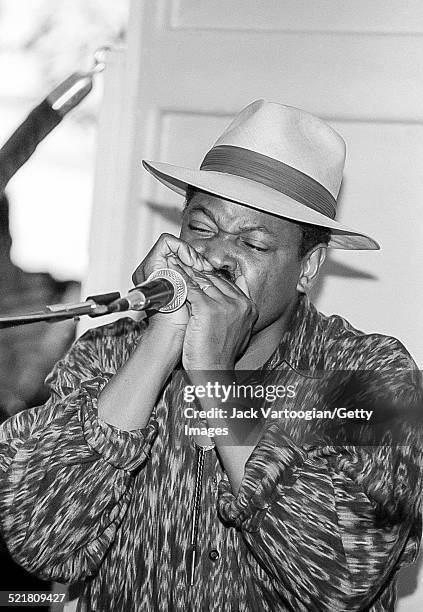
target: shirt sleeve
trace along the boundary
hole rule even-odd
[[[323,611],[356,611],[369,608],[384,591],[402,564],[413,561],[417,555],[421,528],[420,507],[422,485],[421,384],[414,364],[409,361],[410,370],[383,370],[375,388],[383,388],[382,400],[399,409],[404,408],[401,402],[407,397],[407,410],[413,415],[408,423],[402,411],[396,425],[397,439],[388,443],[385,438],[374,445],[339,446],[335,444],[302,444],[286,433],[280,422],[274,422],[268,427],[246,464],[244,477],[237,495],[233,495],[228,480],[221,481],[218,504],[220,514],[226,523],[239,529],[246,546],[246,554],[256,575],[256,587],[260,597],[267,601],[276,601],[300,612],[317,609]],[[356,391],[350,405],[374,405],[370,386],[366,385],[366,394]],[[420,417],[415,419],[416,409]]]
[[[135,475],[147,459],[157,433],[157,424],[152,418],[146,428],[133,431],[118,430],[97,417],[97,396],[136,345],[137,337],[133,323],[124,320],[110,326],[90,331],[77,341],[63,360],[57,364],[48,379],[52,393],[46,405],[22,412],[5,422],[0,429],[0,467],[2,471],[0,486],[0,517],[2,533],[12,555],[19,564],[44,579],[70,583],[94,574],[112,542],[126,512],[132,493]]]

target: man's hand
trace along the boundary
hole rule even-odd
[[[254,324],[258,317],[257,308],[249,297],[248,289],[243,277],[239,277],[236,285],[223,278],[207,272],[200,272],[186,266],[177,266],[185,271],[184,277],[187,283],[190,315],[186,329],[183,347],[182,359],[185,370],[233,370],[236,360],[246,347],[249,341]]]
[[[253,326],[258,317],[257,308],[249,297],[248,288],[242,276],[237,279],[237,286],[214,273],[211,264],[186,242],[170,234],[162,234],[143,261],[134,272],[132,279],[135,285],[144,282],[153,271],[162,268],[171,268],[181,273],[187,283],[188,293],[186,305],[173,313],[157,313],[151,317],[149,328],[157,334],[176,334],[180,337],[183,365],[186,370],[208,370],[233,369],[236,360],[248,344]]]
[[[196,251],[186,242],[170,234],[163,233],[144,259],[139,265],[133,274],[132,279],[135,286],[145,281],[151,273],[161,268],[170,268],[180,271],[175,264],[179,264],[193,270],[199,272],[210,271],[213,269],[209,262]],[[187,306],[185,305],[173,313],[157,313],[151,318],[150,326],[159,329],[161,328],[181,333],[183,338],[189,317]]]

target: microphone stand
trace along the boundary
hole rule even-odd
[[[14,327],[39,322],[47,322],[51,323],[78,318],[83,315],[87,315],[91,317],[96,317],[106,315],[116,311],[108,307],[120,297],[120,292],[112,292],[88,297],[85,302],[70,304],[56,304],[46,306],[45,310],[31,313],[16,315],[11,315],[0,317],[0,329]]]
[[[75,72],[57,86],[37,107],[33,109],[25,120],[15,131],[0,149],[0,194],[3,192],[9,181],[16,172],[31,156],[40,142],[58,125],[66,114],[80,103],[90,92],[93,86],[93,80],[95,75],[103,71],[105,67],[105,56],[110,47],[100,47],[94,54],[94,65],[88,72]],[[0,329],[44,321],[49,322],[56,322],[79,317],[86,314],[91,317],[100,316],[114,312],[107,306],[120,297],[120,293],[110,293],[89,297],[85,302],[74,304],[58,304],[46,306],[45,310],[26,314],[5,316],[0,317]]]
[[[100,47],[94,54],[94,65],[88,72],[76,72],[72,74],[55,88],[41,103],[32,110],[24,121],[13,133],[0,149],[0,194],[4,191],[9,181],[17,171],[32,155],[40,142],[60,123],[65,115],[79,104],[91,92],[95,75],[103,71],[105,67],[105,56],[110,47]]]

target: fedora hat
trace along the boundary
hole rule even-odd
[[[144,167],[158,180],[177,193],[185,196],[188,185],[220,197],[290,220],[328,228],[331,232],[329,246],[342,249],[380,249],[378,243],[371,237],[336,221],[337,199],[341,184],[345,158],[345,143],[339,134],[324,121],[297,108],[257,99],[246,107],[237,115],[206,155],[199,170],[151,161],[143,161]]]

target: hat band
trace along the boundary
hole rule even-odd
[[[201,170],[221,172],[235,175],[255,181],[274,189],[316,211],[334,220],[336,213],[336,200],[326,188],[314,179],[293,167],[265,155],[239,147],[227,145],[220,145],[208,151],[199,169]]]

